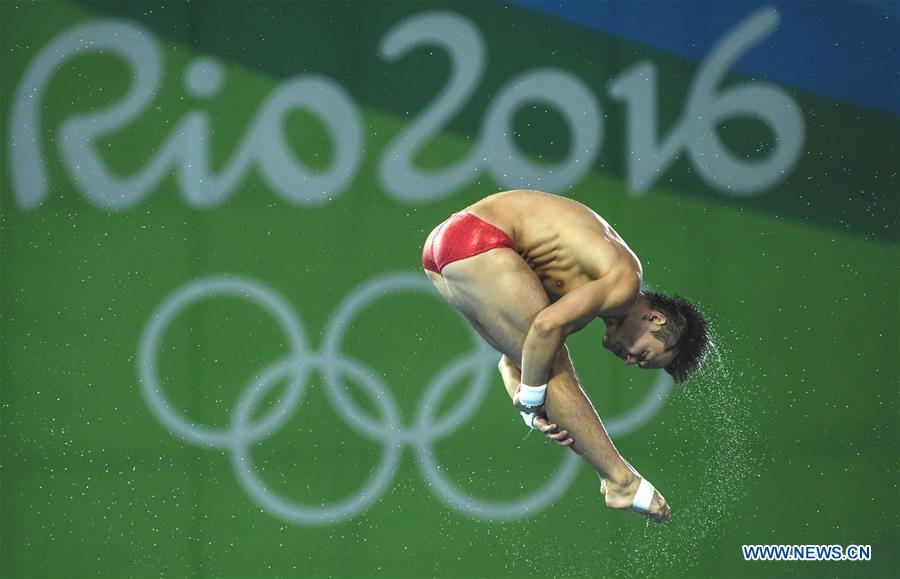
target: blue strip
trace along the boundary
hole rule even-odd
[[[872,1],[815,1],[735,2],[706,0],[663,2],[550,2],[543,0],[513,0],[513,4],[563,19],[619,37],[697,60],[702,60],[726,33],[756,10],[766,6],[774,6],[780,11],[781,19],[778,29],[746,54],[736,65],[736,71],[833,99],[873,108],[896,116],[900,115],[900,39],[900,3]]]

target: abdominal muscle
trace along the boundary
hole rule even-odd
[[[511,190],[491,195],[464,209],[507,233],[519,254],[537,275],[551,300],[555,301],[570,291],[584,284],[601,278],[623,267],[641,274],[640,261],[612,227],[595,212],[582,204],[568,198],[530,190]]]

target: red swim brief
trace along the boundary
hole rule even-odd
[[[505,232],[471,213],[459,212],[454,214],[430,232],[423,249],[422,262],[424,269],[440,273],[447,264],[479,254],[495,248],[514,248],[513,242]]]

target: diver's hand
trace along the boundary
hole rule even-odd
[[[534,416],[529,426],[540,431],[549,439],[562,446],[568,446],[572,445],[574,441],[568,434],[568,432],[549,420],[543,405],[538,408],[522,405],[519,399],[519,391],[517,389],[513,396],[513,403],[523,416],[524,418],[533,412]],[[525,423],[528,424],[527,418]]]
[[[533,425],[544,434],[549,439],[562,446],[571,446],[574,442],[567,430],[561,428],[556,424],[550,422],[544,410],[537,414],[533,420]]]
[[[637,474],[626,485],[620,486],[601,478],[601,492],[604,496],[608,507],[619,510],[631,509],[636,513],[658,523],[663,523],[671,520],[671,510],[661,493],[655,490],[650,508],[646,513],[632,508],[633,501],[641,479]]]

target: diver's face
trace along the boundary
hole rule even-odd
[[[619,320],[612,320],[607,323],[607,327],[603,340],[603,346],[622,360],[627,365],[635,365],[644,369],[653,369],[664,368],[675,358],[675,351],[667,351],[663,343],[651,330],[654,326],[651,316],[640,317],[629,315]]]

